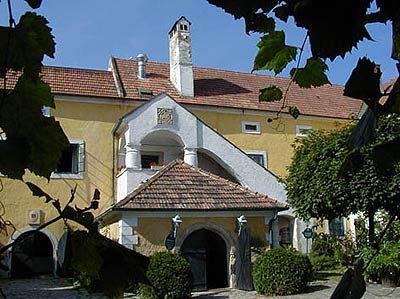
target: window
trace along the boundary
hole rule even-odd
[[[302,137],[306,137],[307,136],[311,133],[312,129],[312,126],[306,125],[297,125],[296,128],[296,136]]]
[[[246,151],[247,155],[253,160],[260,165],[266,168],[267,168],[267,153],[264,151]]]
[[[162,157],[162,153],[142,153],[141,158],[141,164],[143,169],[149,169],[156,166],[160,166],[163,164]]]
[[[342,217],[338,218],[336,218],[330,221],[329,222],[329,233],[334,235],[338,237],[344,237],[345,235],[344,218]]]
[[[242,131],[243,133],[254,134],[259,134],[261,133],[260,128],[260,123],[258,122],[254,122],[242,121]]]
[[[52,178],[62,178],[79,179],[83,178],[84,166],[84,152],[85,150],[83,141],[73,141],[75,142],[70,142],[70,146],[62,152],[61,159],[60,157],[59,163],[56,169],[52,175]]]

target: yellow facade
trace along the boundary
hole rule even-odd
[[[57,109],[51,112],[61,124],[66,134],[71,141],[85,141],[85,167],[82,179],[51,179],[49,183],[44,179],[25,174],[24,180],[36,183],[52,196],[61,200],[63,204],[70,198],[70,190],[77,185],[75,204],[82,207],[89,204],[96,187],[101,193],[100,208],[95,212],[98,214],[106,210],[112,203],[112,129],[119,118],[137,107],[140,103],[131,102],[128,104],[102,104],[100,99],[95,103],[85,103],[74,98],[74,101],[57,101]],[[207,124],[244,151],[251,150],[265,151],[268,155],[268,169],[279,176],[285,175],[287,166],[289,165],[292,154],[292,149],[291,145],[295,137],[297,124],[310,125],[315,129],[333,129],[337,120],[324,118],[310,117],[301,117],[298,121],[285,116],[279,120],[267,124],[267,114],[252,114],[224,111],[221,107],[220,111],[202,110],[198,108],[191,111]],[[22,182],[1,177],[3,191],[0,192],[0,200],[5,206],[5,214],[3,218],[10,221],[18,230],[29,227],[27,215],[29,209],[40,209],[42,214],[41,222],[47,222],[58,215],[52,205],[43,203],[43,199],[33,198],[27,187]],[[261,126],[261,134],[242,134],[241,121],[259,122]],[[64,225],[61,221],[48,228],[58,240],[63,232]],[[9,235],[2,235],[0,243],[5,244],[9,242],[13,231],[9,228]],[[158,236],[153,236],[155,244],[163,244],[160,238],[166,236],[164,231]],[[265,235],[265,231],[258,230],[261,238]],[[233,219],[231,222],[229,230],[233,230]],[[143,238],[147,238],[150,243],[150,235]]]

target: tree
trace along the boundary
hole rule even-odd
[[[92,212],[99,207],[100,192],[96,189],[90,206],[82,208],[73,206],[76,188],[71,191],[71,197],[63,207],[61,201],[53,197],[34,184],[26,181],[25,174],[27,170],[36,175],[50,179],[50,175],[57,167],[63,150],[69,146],[69,142],[58,121],[53,117],[45,117],[41,111],[44,106],[55,108],[54,98],[49,85],[41,79],[42,63],[44,56],[54,57],[55,42],[46,18],[33,12],[26,12],[16,24],[12,15],[11,0],[8,0],[9,18],[9,27],[0,26],[0,77],[3,81],[3,85],[0,89],[0,173],[11,179],[16,179],[25,183],[34,196],[42,198],[56,209],[59,215],[32,231],[26,233],[16,240],[0,249],[0,255],[16,244],[23,241],[29,236],[57,221],[72,221],[80,225],[85,230],[75,231],[72,235],[72,250],[71,265],[76,272],[89,278],[90,286],[116,297],[122,297],[124,290],[139,282],[148,284],[145,272],[148,262],[148,258],[127,248],[101,235],[98,231],[98,225]],[[40,7],[42,0],[25,0],[33,10]],[[3,220],[0,215],[0,233],[12,224]]]
[[[355,161],[361,164],[351,168],[343,173],[343,164],[347,156],[347,142],[354,124],[329,132],[321,131],[312,132],[307,138],[298,139],[294,146],[295,150],[291,165],[288,169],[288,175],[284,180],[287,186],[288,202],[302,218],[307,219],[313,217],[331,219],[336,217],[347,216],[352,213],[362,212],[370,218],[370,242],[374,241],[374,216],[378,210],[383,210],[392,215],[400,215],[400,191],[398,187],[400,183],[400,162],[390,167],[382,167],[376,162],[380,159],[374,158],[376,145],[400,136],[400,114],[391,114],[380,118],[375,133],[377,139],[374,143],[362,146]]]
[[[246,33],[255,32],[263,34],[257,46],[259,50],[255,58],[253,70],[270,70],[278,74],[292,61],[297,60],[297,66],[290,71],[292,81],[284,92],[274,85],[267,86],[260,90],[259,101],[282,101],[282,110],[286,109],[295,119],[302,112],[288,103],[287,92],[293,82],[304,88],[317,87],[329,83],[329,79],[325,73],[327,69],[326,60],[333,60],[338,57],[343,57],[365,39],[372,40],[366,25],[381,23],[388,23],[392,25],[392,53],[391,58],[395,60],[400,72],[400,6],[398,0],[339,0],[330,2],[315,0],[207,0],[212,4],[222,8],[237,19],[243,18],[245,21]],[[344,94],[348,96],[362,100],[368,108],[367,113],[353,129],[349,139],[349,148],[354,150],[346,159],[345,165],[349,165],[349,160],[354,160],[358,155],[359,148],[365,144],[373,142],[375,138],[374,132],[377,120],[383,115],[391,113],[400,113],[400,79],[383,92],[380,87],[381,73],[378,66],[367,58],[361,58],[345,86]],[[276,30],[276,20],[288,22],[289,18],[293,18],[296,26],[306,29],[306,35],[301,46],[290,46],[285,44],[285,32]],[[400,147],[400,137],[376,145],[376,151],[391,151],[394,155],[385,155],[384,160],[390,164],[394,164],[400,161],[400,151],[392,151]],[[308,40],[312,55],[304,62],[301,58]],[[377,11],[370,11],[371,4],[376,4]],[[388,98],[383,103],[379,101],[384,94]]]

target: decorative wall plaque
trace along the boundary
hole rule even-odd
[[[173,125],[173,113],[172,109],[164,108],[157,108],[157,122],[158,124],[167,125]]]

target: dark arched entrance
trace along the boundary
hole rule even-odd
[[[211,231],[204,229],[200,229],[190,234],[184,241],[181,247],[181,254],[191,265],[193,276],[193,288],[197,290],[228,287],[227,258],[227,250],[225,241],[217,234]]]
[[[53,250],[53,246],[49,238],[43,233],[37,232],[32,234],[20,243],[12,247],[11,268],[11,276],[21,278],[31,277],[37,275],[48,274],[52,274],[54,269]],[[25,233],[16,238],[18,239],[26,237]]]

